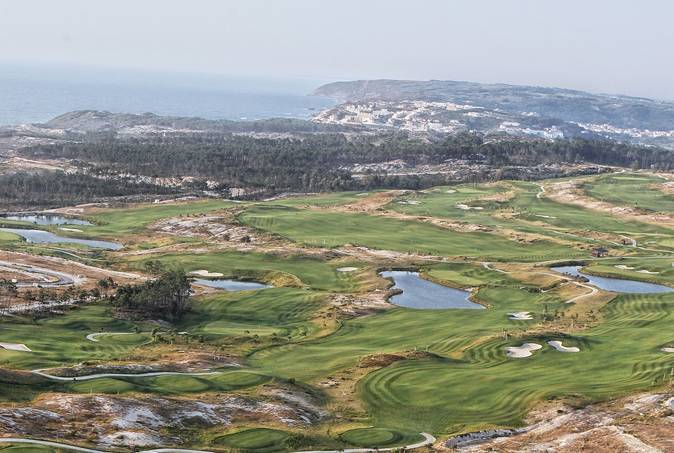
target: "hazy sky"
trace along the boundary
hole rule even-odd
[[[674,99],[674,0],[237,0],[42,0],[1,0],[0,5],[0,61],[51,61],[88,65],[278,77],[302,77],[333,80],[363,78],[447,79],[555,86]]]

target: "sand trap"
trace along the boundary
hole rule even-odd
[[[202,277],[210,277],[215,278],[222,277],[225,275],[224,274],[216,272],[210,272],[207,270],[201,269],[203,270],[197,270],[189,272],[190,276],[191,275]]]
[[[558,351],[560,352],[571,353],[576,353],[581,351],[578,347],[569,347],[563,346],[561,341],[548,341],[547,343]]]
[[[401,201],[397,202],[400,204],[409,205],[418,205],[422,202],[419,201],[411,200],[407,201]]]
[[[636,268],[630,266],[624,265],[615,265],[614,267],[619,269],[628,270],[632,270]]]
[[[510,321],[511,320],[531,320],[533,319],[530,313],[531,312],[525,311],[527,312],[518,312],[508,313]]]
[[[366,196],[370,194],[366,192],[364,193],[359,193],[355,195],[357,196]]]
[[[445,192],[449,194],[450,194],[458,192],[456,190],[450,189]]]
[[[663,352],[670,353],[674,353],[674,347],[664,347],[660,349]]]
[[[130,335],[135,334],[132,332],[102,332],[98,333],[93,333],[86,336],[86,339],[93,342],[99,342],[98,337],[101,336],[122,335]]]
[[[534,343],[525,343],[521,346],[517,347],[507,347],[506,349],[508,357],[517,358],[524,358],[532,356],[532,352],[541,349],[542,347],[541,345]]]
[[[642,270],[638,270],[640,271],[636,271],[639,273],[652,275],[661,273],[656,271]]]
[[[63,227],[59,227],[59,230],[73,232],[81,232],[84,230],[73,228]]]
[[[358,268],[356,267],[342,267],[335,269],[339,272],[352,272],[358,270]]]
[[[537,217],[549,219],[555,219],[558,217],[546,215],[534,215]]]
[[[0,342],[0,348],[2,348],[6,350],[24,352],[33,352],[28,347],[23,344],[8,343],[4,343]]]
[[[456,208],[463,210],[483,210],[483,207],[475,207],[469,206],[465,204],[458,204],[457,203]]]

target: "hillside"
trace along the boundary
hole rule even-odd
[[[616,95],[595,94],[567,89],[449,81],[360,80],[356,81],[331,83],[320,87],[312,94],[331,97],[343,103],[318,115],[315,121],[331,124],[366,124],[397,127],[409,130],[448,133],[471,131],[486,133],[505,133],[517,135],[535,135],[551,138],[571,137],[602,138],[644,144],[674,147],[674,103],[649,99]]]

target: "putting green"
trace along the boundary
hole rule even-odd
[[[371,427],[372,428],[363,428],[355,429],[344,432],[339,435],[340,439],[352,446],[370,448],[396,446],[401,446],[408,445],[421,440],[422,436],[417,433],[404,433],[400,431],[392,429]]]
[[[240,431],[215,438],[213,444],[220,446],[225,446],[240,450],[261,453],[268,453],[280,451],[284,451],[288,448],[285,444],[290,438],[290,434],[279,430],[263,428],[254,428]]]

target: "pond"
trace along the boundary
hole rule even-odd
[[[232,280],[233,279],[194,279],[194,283],[201,285],[219,289],[223,289],[227,291],[241,291],[262,289],[267,288],[271,288],[271,286],[256,282]]]
[[[386,271],[379,274],[385,278],[390,278],[394,281],[394,285],[392,289],[397,289],[403,292],[395,295],[390,298],[391,303],[403,307],[419,309],[485,309],[482,305],[469,301],[470,292],[447,287],[424,279],[420,277],[418,272],[406,271]]]
[[[91,225],[93,224],[85,220],[67,217],[55,214],[7,214],[0,217],[9,220],[29,222],[38,225]]]
[[[602,277],[590,275],[580,272],[581,266],[561,266],[550,268],[557,272],[573,276],[581,276],[587,278],[590,284],[604,290],[608,291],[624,293],[660,293],[673,291],[673,289],[667,286],[632,280]]]
[[[121,244],[113,242],[63,237],[47,231],[39,230],[6,228],[0,228],[0,231],[11,233],[21,236],[29,243],[72,243],[81,244],[89,247],[110,250],[118,250],[123,247]]]

